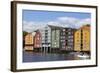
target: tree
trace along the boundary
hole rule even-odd
[[[26,36],[28,33],[29,32],[23,31],[23,36]]]

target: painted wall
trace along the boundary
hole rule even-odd
[[[34,40],[33,42],[34,38],[34,36],[30,33],[26,35],[25,38],[25,46],[23,48],[26,50],[33,50],[34,46],[33,48],[34,44]]]
[[[41,44],[42,40],[40,39],[42,39],[41,34],[39,30],[37,30],[35,35],[34,38],[34,48],[41,48]]]
[[[65,29],[61,29],[60,32],[60,50],[66,50],[66,30]]]
[[[76,32],[75,30],[74,36],[75,40],[74,38],[74,51],[81,51],[80,47],[81,47],[80,43],[81,45],[81,30],[77,30]]]
[[[45,27],[40,29],[40,31],[42,38],[42,47],[50,47],[51,45],[51,28],[47,26],[45,26]],[[46,43],[47,43],[47,44],[46,45]],[[48,45],[48,43],[49,43],[49,44]]]
[[[34,36],[30,33],[31,34],[27,34],[25,37],[25,42],[26,46],[28,44],[34,44],[33,39],[34,41]]]
[[[60,30],[55,28],[56,29],[52,29],[51,32],[51,47],[54,48],[60,48]]]
[[[75,50],[74,49],[74,33],[75,29],[71,28],[67,28],[66,31],[66,50],[71,51]]]
[[[83,26],[83,27],[77,30],[74,35],[75,39],[74,37],[74,51],[88,51],[89,53],[90,49],[90,40],[91,36],[90,38],[90,33],[91,29],[90,31],[90,26]],[[82,45],[81,46],[81,44],[82,44]]]

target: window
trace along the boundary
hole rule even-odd
[[[47,39],[48,37],[48,35],[46,35],[43,37]]]
[[[47,29],[43,29],[46,31],[44,32],[48,32],[50,30]]]
[[[80,33],[77,33],[77,37],[79,34]]]
[[[63,35],[65,35],[65,32],[63,32]]]
[[[86,35],[87,35],[86,31],[85,34]]]
[[[39,36],[38,38],[37,36],[37,40],[40,40]]]
[[[62,30],[65,31],[65,29]]]
[[[76,41],[79,42],[79,40]]]
[[[85,38],[87,38],[86,34],[84,37]]]
[[[68,32],[68,34],[71,34],[71,32]]]

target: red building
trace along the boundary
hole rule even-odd
[[[35,35],[34,38],[34,48],[42,49],[41,48],[41,43],[42,39],[41,34],[39,30],[37,30]]]

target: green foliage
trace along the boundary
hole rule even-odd
[[[28,33],[29,32],[23,31],[23,36],[26,36]]]

